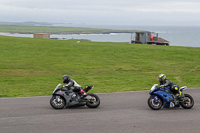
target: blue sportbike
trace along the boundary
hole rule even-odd
[[[189,109],[193,107],[194,105],[194,99],[188,94],[184,94],[183,92],[184,98],[180,100],[171,92],[169,87],[159,87],[158,84],[154,84],[150,90],[149,95],[150,93],[150,96],[148,100],[148,104],[151,109],[156,110],[158,110],[162,108],[160,107],[169,108],[176,107],[180,107],[180,106],[186,109]],[[181,93],[183,90],[187,88],[187,86],[183,86],[185,87],[181,87],[180,89]]]

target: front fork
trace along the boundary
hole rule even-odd
[[[61,101],[60,96],[56,96],[56,102],[60,103],[59,102]]]
[[[158,103],[159,98],[157,97],[159,96],[154,96],[154,102],[157,103]]]

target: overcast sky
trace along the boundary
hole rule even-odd
[[[40,22],[63,23],[84,24],[103,25],[186,25],[191,26],[196,25],[200,25],[200,0],[143,0],[0,0],[0,22],[18,22],[33,21]]]

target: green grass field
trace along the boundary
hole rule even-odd
[[[189,87],[200,87],[200,48],[185,47],[163,46],[148,45],[121,43],[99,42],[82,41],[78,44],[76,40],[60,40],[28,38],[10,37],[0,36],[0,97],[18,97],[35,96],[50,95],[57,84],[62,82],[61,78],[64,74],[68,74],[82,86],[91,85],[96,86],[90,91],[96,93],[102,92],[104,93],[109,92],[132,91],[145,90],[149,90],[153,84],[158,83],[157,76],[161,73],[166,73],[167,78],[181,86],[186,85]]]

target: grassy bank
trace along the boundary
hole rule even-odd
[[[124,91],[149,90],[153,83],[157,83],[157,77],[159,73],[165,73],[169,79],[177,83],[181,86],[186,85],[190,87],[200,87],[200,48],[184,47],[162,46],[127,44],[129,43],[110,43],[83,41],[79,43],[75,40],[60,40],[42,39],[26,38],[8,37],[0,36],[0,97],[15,97],[32,96],[51,95],[53,89],[57,84],[62,82],[61,79],[62,75],[68,74],[82,86],[93,85],[96,87],[90,92],[113,92]]]
[[[73,27],[62,27],[44,26],[25,26],[7,25],[0,25],[0,32],[18,33],[31,33],[29,34],[38,33],[43,33],[60,34],[81,34],[81,33],[85,34],[85,33],[89,34],[102,33],[122,33],[120,32],[126,33],[130,33],[135,31],[137,30],[121,30],[103,29],[91,28]]]

